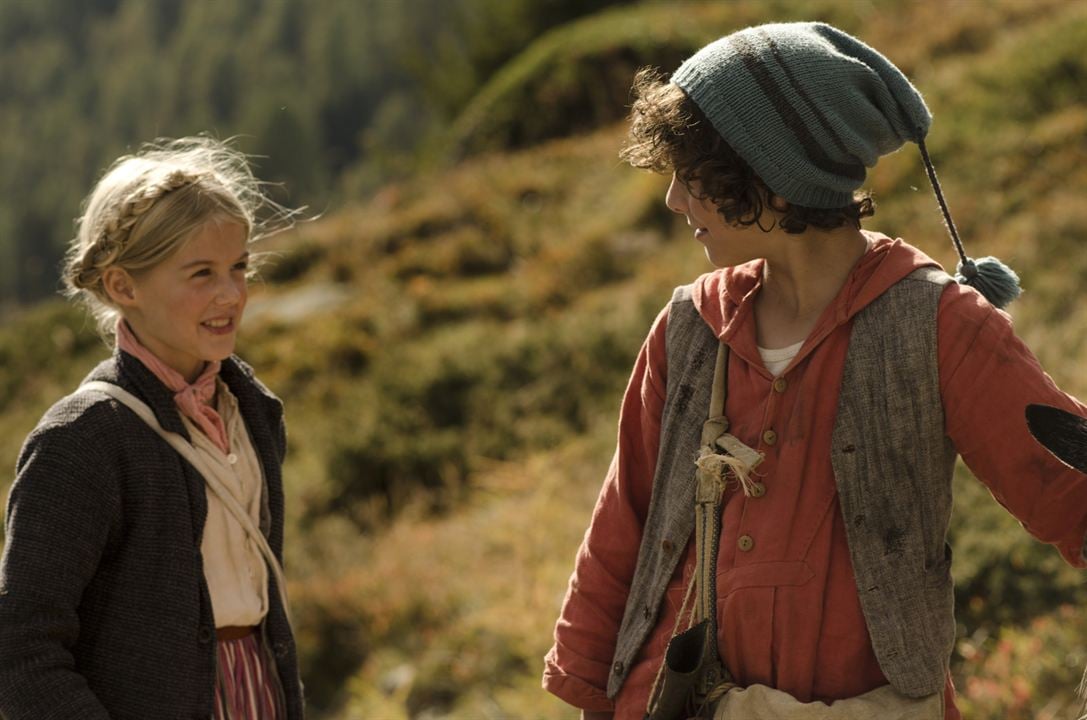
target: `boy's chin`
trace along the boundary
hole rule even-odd
[[[707,250],[705,254],[708,261],[717,269],[721,269],[735,265],[740,263],[735,262],[732,258],[727,258],[718,254],[714,254]]]

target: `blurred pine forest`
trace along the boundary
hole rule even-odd
[[[112,159],[152,138],[210,132],[222,137],[240,135],[243,150],[262,156],[261,179],[283,183],[285,201],[325,208],[345,197],[355,197],[410,171],[424,157],[484,81],[540,32],[617,0],[323,0],[217,0],[211,3],[176,0],[1,0],[0,5],[0,237],[0,307],[50,296],[56,289],[55,271],[83,195]]]
[[[286,402],[289,433],[287,567],[312,718],[571,718],[575,712],[538,689],[542,663],[575,553],[613,449],[618,402],[639,344],[673,288],[710,268],[662,202],[666,180],[623,167],[617,160],[631,76],[644,63],[670,69],[701,44],[752,22],[809,19],[830,21],[881,49],[913,78],[936,116],[928,143],[961,232],[975,255],[997,254],[1020,272],[1026,293],[1012,308],[1018,330],[1062,389],[1087,398],[1087,252],[1087,3],[1083,0],[856,0],[608,3],[571,0],[311,1],[0,0],[0,435],[0,465],[12,468],[22,439],[48,405],[70,390],[106,350],[80,312],[49,296],[57,286],[55,269],[83,194],[112,157],[154,137],[206,131],[239,138],[286,201],[322,215],[266,242],[271,262],[253,293],[239,351]],[[1074,690],[1087,659],[1084,581],[1050,548],[1034,542],[960,466],[952,535],[960,638],[952,666],[965,718],[1074,718]],[[911,146],[881,162],[868,178],[880,208],[868,227],[904,237],[950,267],[954,259],[915,149]]]

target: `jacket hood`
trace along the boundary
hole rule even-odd
[[[876,232],[862,231],[869,238],[869,248],[859,260],[834,299],[824,311],[806,342],[819,339],[839,325],[846,322],[897,282],[918,268],[928,266],[940,267],[937,262],[918,249],[904,242]],[[722,341],[729,342],[753,311],[754,300],[762,284],[764,260],[755,260],[745,264],[716,270],[697,278],[693,290],[693,301],[700,315]]]

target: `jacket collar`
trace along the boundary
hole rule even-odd
[[[191,439],[175,403],[172,391],[163,384],[140,360],[124,351],[116,350],[112,357],[102,362],[85,378],[84,382],[97,380],[114,383],[134,394],[149,406],[164,429],[179,434],[187,440]],[[234,355],[222,361],[220,376],[238,400],[239,410],[252,432],[254,423],[265,425],[255,419],[268,417],[268,411],[279,411],[280,401],[256,379],[251,367]]]
[[[902,241],[879,233],[864,231],[870,241],[869,248],[857,263],[834,299],[824,310],[792,364],[799,362],[836,328],[850,321],[853,316],[881,295],[889,288],[919,267],[939,264],[923,253]],[[729,345],[732,351],[769,376],[758,354],[754,318],[754,301],[762,285],[764,260],[755,260],[742,265],[720,269],[702,276],[696,281],[693,291],[694,304],[700,315],[721,341]]]

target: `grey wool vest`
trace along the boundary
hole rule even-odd
[[[942,291],[951,278],[939,268],[925,266],[899,281],[853,318],[830,454],[861,606],[879,665],[893,687],[906,696],[919,697],[943,691],[955,634],[953,592],[946,535],[951,513],[951,483],[956,453],[945,433],[937,361],[937,309]],[[665,590],[691,536],[694,523],[695,466],[702,424],[706,417],[718,339],[697,313],[691,298],[692,285],[677,289],[670,304],[666,337],[668,367],[666,399],[662,414],[660,447],[649,509],[606,691],[611,699],[619,692],[640,649],[656,623]]]

